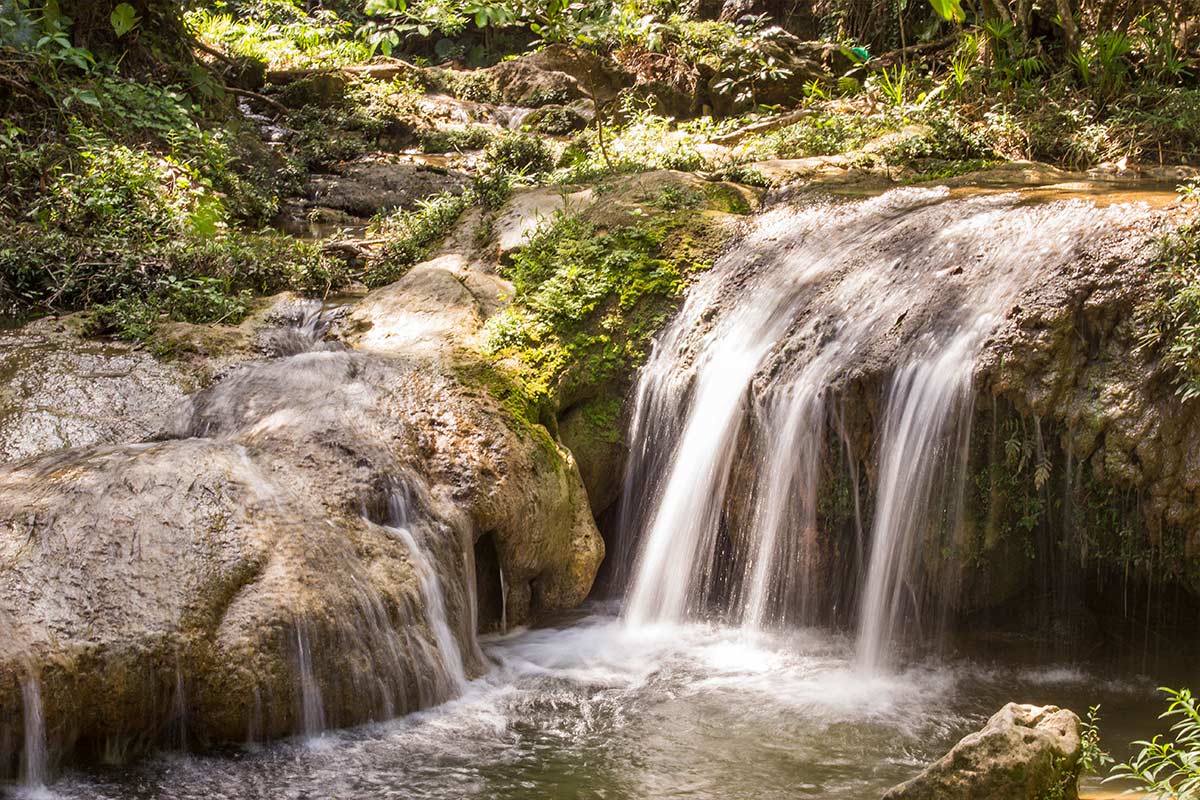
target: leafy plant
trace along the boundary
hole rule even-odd
[[[546,172],[553,167],[554,157],[549,145],[542,138],[522,133],[509,133],[496,138],[486,148],[484,152],[485,159],[493,167],[511,172],[534,175]]]
[[[1116,765],[1110,779],[1131,779],[1153,797],[1177,800],[1193,800],[1200,795],[1200,710],[1197,706],[1197,700],[1188,689],[1174,689],[1163,687],[1158,690],[1167,695],[1169,702],[1167,709],[1159,718],[1171,720],[1170,740],[1158,734],[1150,740],[1133,742],[1138,750],[1129,761]]]
[[[736,27],[737,38],[723,48],[725,56],[724,76],[713,85],[718,91],[731,93],[736,104],[756,106],[760,101],[759,91],[763,84],[787,78],[792,75],[792,70],[779,61],[773,33],[774,29],[766,29],[767,18],[763,15],[745,17]]]
[[[909,73],[906,65],[901,65],[893,69],[883,69],[878,74],[878,87],[891,105],[898,108],[904,106]]]
[[[1112,756],[1102,748],[1098,726],[1101,719],[1099,713],[1100,705],[1090,707],[1085,717],[1081,722],[1081,744],[1079,762],[1081,772],[1095,774],[1114,763]]]
[[[110,22],[114,32],[118,37],[126,35],[135,29],[141,21],[132,5],[126,2],[122,2],[115,6],[110,16]]]
[[[1163,240],[1155,267],[1155,296],[1137,309],[1135,319],[1142,331],[1138,349],[1158,351],[1171,374],[1179,395],[1184,401],[1200,397],[1200,229],[1194,226],[1185,226],[1170,234]]]

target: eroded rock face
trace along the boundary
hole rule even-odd
[[[1040,800],[1047,797],[1076,798],[1080,751],[1080,720],[1074,712],[1053,706],[1042,707],[1010,703],[990,718],[983,729],[964,738],[948,753],[915,778],[888,791],[883,800]]]
[[[79,339],[56,320],[46,319],[14,331],[0,331],[0,462],[29,457],[61,448],[142,439],[158,431],[173,407],[182,400],[189,379],[181,370],[155,360],[149,353],[123,344]]]
[[[456,690],[455,673],[478,674],[485,666],[475,643],[473,542],[486,534],[503,577],[484,576],[506,591],[500,602],[511,625],[582,602],[604,553],[574,461],[542,431],[513,419],[483,391],[464,385],[421,359],[325,350],[246,365],[190,401],[161,441],[74,449],[0,467],[0,680],[0,775],[14,772],[21,744],[22,682],[39,679],[51,748],[57,753],[126,754],[184,733],[192,743],[238,741],[389,717],[446,699]],[[444,594],[445,620],[433,616],[431,585]]]

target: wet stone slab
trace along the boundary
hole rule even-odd
[[[14,461],[68,447],[144,440],[160,431],[166,418],[184,397],[185,376],[177,369],[154,359],[149,353],[123,344],[79,339],[54,320],[42,320],[18,330],[0,331],[0,462]]]

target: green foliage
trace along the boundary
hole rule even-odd
[[[167,274],[148,294],[127,294],[112,302],[94,306],[84,330],[90,334],[110,335],[129,341],[144,341],[153,336],[160,320],[164,318],[179,322],[237,324],[250,312],[251,296],[248,290],[234,291],[231,280],[208,276],[185,278]]]
[[[499,208],[510,195],[513,179],[504,169],[496,169],[478,177],[468,189],[460,194],[446,192],[421,200],[415,209],[398,211],[376,220],[372,227],[372,235],[383,240],[380,248],[371,258],[362,276],[364,283],[372,288],[388,284],[402,277],[414,265],[427,256],[434,245],[441,241],[467,208],[478,203],[485,211]]]
[[[523,133],[506,133],[493,140],[485,149],[484,156],[490,167],[514,173],[535,175],[547,172],[554,166],[554,154],[543,138]]]
[[[1151,796],[1179,800],[1194,800],[1200,796],[1200,707],[1189,689],[1174,689],[1162,687],[1158,690],[1168,696],[1169,706],[1159,718],[1171,720],[1170,739],[1158,734],[1148,741],[1138,741],[1133,743],[1138,750],[1129,761],[1116,765],[1110,779],[1132,779]]]
[[[736,104],[755,106],[759,103],[759,90],[762,84],[790,77],[793,71],[780,62],[780,50],[775,40],[775,32],[781,29],[767,27],[765,16],[748,17],[746,22],[737,24],[735,40],[724,45],[725,64],[724,75],[714,86],[717,90],[732,93]]]
[[[302,107],[290,115],[289,123],[295,134],[288,142],[286,151],[299,171],[310,171],[327,169],[340,162],[353,159],[377,148],[385,137],[394,133],[406,142],[414,129],[425,128],[428,123],[420,107],[421,91],[412,79],[399,78],[386,81],[367,79],[354,80],[345,85],[344,93],[329,102],[316,102]],[[292,86],[303,88],[300,82]]]
[[[495,134],[486,126],[468,126],[438,127],[425,130],[419,134],[421,149],[427,153],[443,153],[482,149],[494,140]]]
[[[878,121],[852,114],[841,114],[815,110],[812,114],[793,124],[772,132],[751,137],[745,143],[746,149],[753,153],[755,158],[791,158],[842,153],[861,146],[872,137],[882,132]]]
[[[686,192],[665,191],[653,200],[666,212],[652,215],[642,223],[601,228],[584,217],[561,212],[547,221],[501,272],[514,286],[513,303],[487,323],[484,333],[485,350],[508,365],[512,380],[533,407],[550,405],[567,384],[597,387],[639,363],[648,349],[650,338],[662,325],[690,276],[709,265],[721,239],[695,210],[696,198]]]
[[[965,21],[966,17],[965,13],[962,8],[960,0],[930,0],[931,5],[937,14],[945,20],[949,22],[961,23]]]
[[[587,122],[579,112],[569,106],[561,105],[545,105],[529,115],[526,121],[528,128],[539,133],[554,135],[565,135],[586,127]]]
[[[215,2],[212,8],[198,8],[187,12],[185,19],[192,34],[205,44],[234,56],[253,59],[276,69],[342,65],[364,61],[371,55],[369,46],[353,37],[354,24],[323,7],[309,13],[303,5],[293,0],[257,0],[251,8],[222,9],[229,3]]]
[[[421,79],[426,89],[432,92],[447,94],[453,97],[472,102],[500,102],[500,95],[494,80],[491,75],[484,71],[474,70],[455,70],[435,68],[429,68],[424,71]]]
[[[364,275],[364,281],[368,287],[382,286],[399,279],[415,264],[425,257],[432,245],[438,242],[458,219],[470,203],[470,195],[445,192],[420,201],[414,210],[397,212],[376,221],[371,234],[383,240],[379,252],[373,256]]]
[[[1096,774],[1115,762],[1110,754],[1102,748],[1098,726],[1100,721],[1099,706],[1090,706],[1085,718],[1081,722],[1081,742],[1079,764],[1081,773]]]
[[[1200,227],[1189,224],[1171,233],[1161,242],[1159,254],[1154,267],[1155,295],[1136,310],[1135,321],[1142,332],[1139,347],[1158,354],[1169,371],[1179,396],[1186,401],[1200,396]]]
[[[626,174],[658,169],[695,170],[706,165],[697,148],[706,138],[705,133],[685,126],[676,126],[673,120],[653,113],[649,108],[627,99],[623,104],[619,115],[625,119],[625,125],[605,128],[602,133],[594,125],[577,136],[566,150],[552,179],[559,183],[578,183],[596,180],[609,175]]]
[[[72,159],[60,164],[48,146],[17,151],[17,162],[9,166],[18,176],[41,175],[50,181],[43,191],[28,192],[24,204],[6,210],[10,232],[0,244],[0,311],[7,313],[84,308],[93,305],[113,306],[101,317],[119,320],[112,327],[127,335],[144,332],[159,312],[190,321],[232,321],[244,314],[244,293],[276,291],[283,288],[322,293],[345,281],[344,268],[322,256],[317,248],[276,235],[249,235],[232,231],[225,199],[195,166],[139,147],[120,144],[96,131],[74,125],[65,144]]]

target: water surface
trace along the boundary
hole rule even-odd
[[[204,755],[166,754],[133,765],[69,772],[52,785],[57,798],[211,800],[230,798],[487,798],[491,799],[658,798],[870,798],[916,773],[1008,700],[1055,702],[1082,710],[1088,703],[1104,703],[1105,735],[1117,742],[1148,734],[1159,706],[1150,676],[1066,663],[1030,668],[975,659],[916,664],[890,674],[869,675],[855,665],[853,640],[821,630],[758,633],[712,624],[630,627],[601,608],[564,623],[557,627],[517,632],[484,642],[493,670],[469,684],[461,699],[391,722],[271,745]]]

